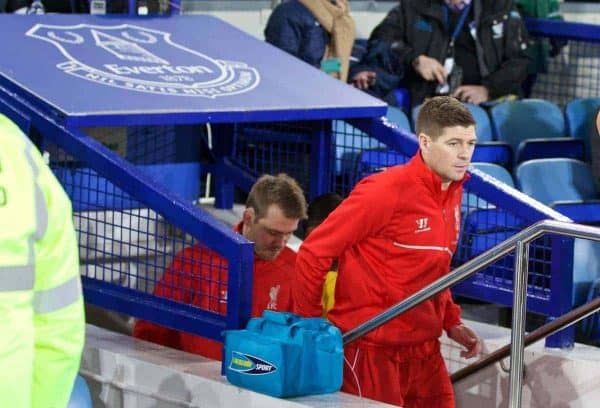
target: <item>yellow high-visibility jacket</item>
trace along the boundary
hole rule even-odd
[[[73,225],[71,204],[67,196],[36,148],[14,123],[0,114],[0,407],[20,408],[25,407],[64,408],[67,404],[79,366],[84,340],[85,327],[76,236]]]

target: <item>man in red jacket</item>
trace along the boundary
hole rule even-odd
[[[306,202],[302,190],[294,179],[284,174],[275,176],[265,175],[259,178],[250,191],[241,222],[236,226],[235,230],[254,243],[254,268],[253,279],[252,316],[259,316],[265,309],[281,311],[292,311],[291,291],[296,253],[285,246],[291,235],[297,228],[299,220],[306,218]],[[227,260],[202,245],[195,245],[178,252],[153,291],[155,295],[194,305],[221,314],[226,314],[227,298]],[[133,335],[138,338],[218,360],[222,360],[222,347],[221,343],[198,336],[174,330],[146,321],[138,321],[135,325]]]
[[[451,258],[456,249],[459,234],[462,185],[467,176],[466,172],[476,143],[474,118],[461,103],[452,97],[434,97],[423,104],[416,123],[419,151],[407,164],[396,166],[362,180],[351,193],[303,243],[297,256],[295,281],[292,291],[295,311],[304,316],[321,316],[321,299],[323,281],[333,259],[339,258],[339,275],[337,280],[334,306],[327,316],[344,333],[411,295],[449,272]],[[481,344],[475,333],[460,321],[460,308],[453,301],[449,291],[444,291],[345,347],[344,391],[406,407],[454,407],[453,389],[440,351],[439,338],[444,328],[450,338],[466,348],[460,355],[471,358],[480,352]]]

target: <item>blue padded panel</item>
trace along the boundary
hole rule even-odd
[[[557,157],[565,157],[580,160],[584,160],[586,156],[584,144],[582,140],[568,137],[570,138],[553,138],[533,139],[523,140],[518,147],[516,158],[518,163],[535,159]]]
[[[512,167],[513,159],[513,152],[511,147],[508,143],[504,142],[491,141],[489,142],[477,143],[475,150],[472,157],[472,162],[483,162],[494,163],[507,168]]]
[[[583,201],[577,200],[579,201],[554,201],[551,207],[562,214],[568,217],[576,223],[591,224],[596,224],[600,225],[600,200],[589,200]]]
[[[547,205],[557,201],[568,200],[587,200],[597,198],[590,166],[580,161],[566,158],[552,158],[532,160],[520,164],[515,171],[515,177],[518,187],[522,192]]]

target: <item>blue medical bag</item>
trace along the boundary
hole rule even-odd
[[[342,386],[343,350],[341,331],[323,318],[303,318],[291,313],[264,311],[262,317],[250,319],[245,330],[225,331],[224,350],[224,365],[226,377],[232,384],[276,397],[288,397],[335,392]]]

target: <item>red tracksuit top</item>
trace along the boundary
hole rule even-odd
[[[153,291],[155,295],[198,306],[204,309],[223,314],[226,313],[227,268],[228,264],[227,260],[216,253],[200,245],[194,245],[178,252]],[[264,310],[291,311],[291,287],[296,253],[286,246],[275,260],[267,261],[254,257],[252,301],[252,317],[260,316]],[[218,360],[222,360],[222,343],[202,337],[171,329],[146,321],[141,320],[135,323],[133,335],[137,338]],[[235,228],[238,232],[242,229],[240,224]]]
[[[350,330],[431,283],[449,272],[451,258],[456,249],[459,235],[462,185],[467,176],[461,182],[453,182],[446,191],[441,191],[441,178],[425,165],[419,151],[407,164],[396,166],[362,180],[351,193],[303,243],[297,256],[295,282],[292,290],[295,311],[302,316],[320,316],[322,312],[321,300],[323,281],[333,259],[340,258],[334,308],[328,314],[329,320],[344,332]],[[442,331],[460,323],[460,308],[452,300],[451,293],[447,290],[367,334],[361,341],[379,345],[411,345],[438,338]]]

